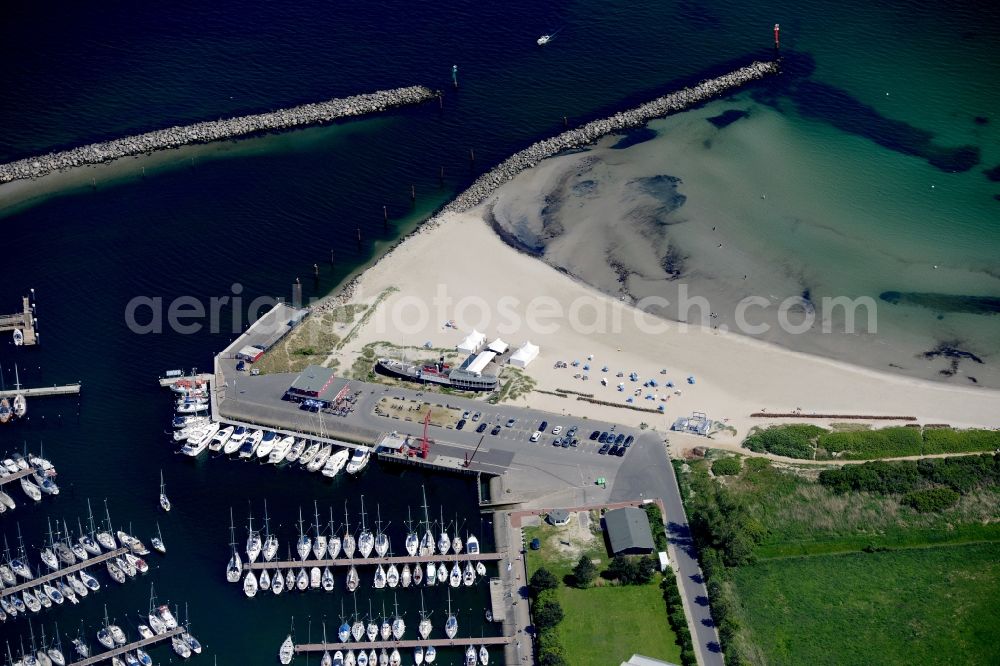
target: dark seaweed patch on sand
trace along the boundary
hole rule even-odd
[[[730,109],[716,116],[706,118],[706,120],[716,127],[721,129],[730,125],[741,119],[748,117],[749,113],[746,111],[735,109]]]
[[[648,141],[656,138],[657,132],[647,127],[642,127],[631,130],[627,133],[613,145],[610,147],[613,149],[625,149]]]

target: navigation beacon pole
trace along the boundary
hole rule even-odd
[[[775,49],[777,52],[780,48],[780,25],[776,23],[774,26],[774,37]]]

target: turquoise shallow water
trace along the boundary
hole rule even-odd
[[[392,495],[393,522],[423,483],[475,523],[474,488],[463,481],[376,469],[361,484],[328,484],[236,463],[180,461],[162,435],[169,409],[152,380],[167,367],[207,366],[233,332],[136,336],[124,326],[123,309],[134,296],[226,296],[238,281],[246,298],[287,293],[295,277],[303,277],[307,296],[324,293],[480,171],[563,125],[602,115],[753,55],[770,53],[772,23],[781,22],[784,46],[812,62],[812,83],[795,101],[782,78],[776,90],[756,89],[760,112],[731,126],[733,161],[719,160],[708,179],[689,186],[731,192],[756,151],[786,151],[802,164],[790,194],[798,211],[816,190],[817,217],[852,240],[844,245],[791,236],[780,219],[758,228],[765,256],[798,256],[818,270],[813,283],[825,284],[838,266],[847,285],[864,290],[975,292],[995,296],[998,187],[982,173],[1000,163],[1000,93],[994,84],[1000,24],[996,7],[973,4],[822,2],[633,3],[627,8],[583,0],[539,6],[535,3],[420,5],[389,3],[274,2],[256,6],[230,2],[105,7],[48,2],[5,7],[0,27],[1,159],[182,123],[413,83],[448,89],[451,64],[458,64],[461,88],[446,93],[444,112],[429,105],[358,123],[247,142],[220,158],[177,159],[141,177],[138,164],[124,177],[21,205],[0,199],[5,253],[0,282],[0,311],[12,310],[28,287],[37,289],[42,346],[32,350],[0,345],[0,363],[9,382],[15,361],[27,385],[83,380],[83,399],[33,401],[29,423],[0,430],[0,450],[42,443],[62,472],[60,498],[0,518],[0,530],[12,537],[19,522],[29,543],[37,543],[47,515],[74,518],[85,511],[85,498],[109,500],[114,518],[151,530],[159,468],[163,467],[177,509],[160,521],[171,551],[153,575],[159,597],[189,601],[197,633],[221,663],[269,663],[294,613],[297,630],[339,613],[339,594],[247,601],[223,580],[229,508],[268,497],[274,518],[287,527],[297,507]],[[99,621],[103,602],[118,618],[144,605],[148,589],[134,584],[43,617],[65,631]],[[856,261],[842,269],[860,243],[867,253],[898,254],[910,263],[980,269],[982,283]],[[976,147],[979,162],[956,176],[928,164],[928,146],[967,146]],[[463,617],[478,618],[484,595],[462,598]],[[18,640],[26,624],[0,626],[0,638]],[[535,46],[537,35],[559,29],[549,49]],[[913,327],[927,327],[926,314],[916,309]],[[318,284],[308,278],[314,262],[322,268]],[[784,137],[788,144],[766,146],[762,138]],[[417,187],[418,206],[409,203],[410,184]],[[404,601],[413,618],[415,598]],[[393,223],[383,225],[383,204]]]

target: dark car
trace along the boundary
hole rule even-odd
[[[602,445],[598,451],[599,454],[603,455],[607,454],[610,448],[610,444],[604,443],[606,444]]]
[[[634,437],[632,435],[628,435],[624,441],[624,446],[626,447],[630,446],[633,442],[634,441]]]
[[[579,441],[578,439],[574,437],[570,443],[571,446],[574,447],[578,447]]]
[[[614,453],[619,457],[623,457],[627,451],[627,447],[621,446],[622,447],[618,447],[617,451]]]
[[[506,427],[513,427],[516,422],[516,418],[510,418],[506,423]]]
[[[615,445],[619,445],[623,443],[625,439],[625,435],[621,433],[619,433],[615,439]]]
[[[600,435],[600,431],[596,430],[591,433],[591,434],[589,438],[592,442],[593,441],[597,440]]]
[[[578,430],[577,426],[573,426],[567,431],[566,435],[571,438],[575,436]]]
[[[481,433],[485,431],[487,427],[487,423],[480,423],[476,430],[477,433]]]
[[[602,433],[604,440],[610,443],[613,443],[614,439],[614,434],[606,431]]]
[[[552,439],[552,445],[557,447],[561,446],[561,442],[560,438],[556,437]]]
[[[502,428],[498,425],[491,430],[491,435],[495,435],[494,436],[499,434]]]
[[[610,449],[608,452],[609,455],[616,456],[618,455],[619,447],[613,444],[610,445]]]
[[[547,430],[548,426],[548,422],[543,420],[540,424],[537,431],[544,432]]]
[[[242,360],[238,361],[238,362],[236,366],[236,370],[240,372],[244,371],[246,366],[245,361]]]
[[[571,439],[567,437],[564,437],[561,441],[561,447],[564,448],[569,448],[571,444]]]
[[[462,430],[466,424],[466,419],[462,418],[464,419],[460,419],[456,425],[456,429],[458,430]]]
[[[597,441],[602,444],[606,442],[607,438],[607,434],[603,432],[599,434],[599,436]]]

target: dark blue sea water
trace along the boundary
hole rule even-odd
[[[196,632],[220,663],[270,663],[294,614],[298,636],[340,615],[341,580],[334,595],[266,595],[251,602],[224,581],[229,506],[245,517],[248,499],[259,516],[264,498],[288,539],[298,506],[359,510],[359,494],[397,528],[425,484],[433,507],[445,503],[478,530],[474,485],[464,480],[397,470],[370,469],[363,480],[333,483],[233,462],[180,460],[162,434],[169,417],[169,402],[154,380],[167,367],[210,367],[211,356],[230,340],[234,330],[141,336],[128,332],[122,313],[132,297],[226,296],[238,282],[247,301],[258,295],[288,295],[293,279],[302,276],[307,297],[325,292],[483,171],[523,145],[572,125],[771,51],[773,22],[782,23],[783,45],[820,86],[801,86],[796,101],[816,118],[870,140],[872,151],[894,150],[918,159],[939,159],[920,130],[945,147],[974,146],[978,158],[970,173],[1000,164],[995,72],[1000,21],[995,7],[917,2],[660,2],[446,3],[278,1],[252,4],[225,0],[211,3],[6,3],[0,11],[0,161],[175,124],[253,112],[395,86],[425,84],[445,91],[443,110],[433,104],[372,119],[245,142],[220,156],[175,159],[142,175],[139,164],[121,177],[18,206],[1,198],[0,311],[13,311],[28,288],[36,289],[42,346],[27,350],[0,343],[0,365],[9,384],[15,362],[26,385],[83,381],[82,399],[31,401],[29,422],[0,430],[0,451],[41,444],[60,469],[61,496],[0,517],[0,530],[13,540],[19,523],[27,541],[37,545],[47,516],[74,519],[85,512],[85,498],[109,501],[113,517],[147,537],[159,519],[170,551],[150,576],[161,600],[188,601]],[[119,620],[146,604],[145,583],[134,583],[40,618],[68,632],[98,623],[103,602]],[[479,633],[483,591],[455,598],[465,628]],[[156,515],[156,490],[161,467],[176,507],[169,516]],[[0,626],[3,640],[28,633],[25,621]],[[418,597],[407,590],[399,594],[413,626]],[[426,600],[443,621],[443,596],[435,591]],[[458,64],[459,90],[450,88],[451,65]],[[534,39],[559,30],[544,50]],[[884,98],[884,81],[893,80],[894,97]],[[322,268],[318,283],[310,278],[314,262]],[[367,591],[358,610],[367,613]]]

